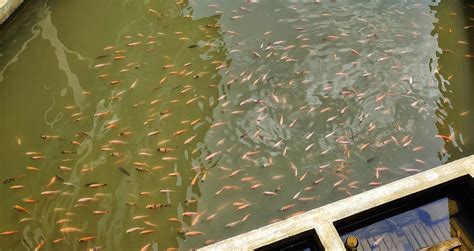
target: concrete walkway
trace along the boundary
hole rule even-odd
[[[0,25],[4,23],[10,16],[20,5],[23,1],[24,0],[0,0]]]

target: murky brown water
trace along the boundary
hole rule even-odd
[[[472,62],[470,45],[474,21],[471,8],[458,1],[438,4],[416,1],[401,3],[390,1],[261,1],[249,4],[242,1],[143,1],[71,1],[29,1],[0,31],[0,164],[3,178],[0,232],[17,231],[1,237],[1,250],[33,249],[44,241],[44,250],[81,250],[87,247],[103,247],[107,250],[136,250],[150,243],[150,248],[196,248],[258,227],[439,165],[472,153]]]

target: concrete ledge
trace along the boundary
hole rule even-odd
[[[23,1],[24,0],[0,0],[0,25],[4,23],[16,9],[20,6]]]
[[[388,184],[333,203],[314,209],[302,214],[260,228],[222,241],[200,249],[201,251],[220,250],[252,250],[303,232],[313,229],[315,229],[322,245],[328,250],[343,250],[343,244],[334,226],[334,222],[365,211],[378,206],[426,189],[436,186],[457,178],[468,175],[474,178],[474,155],[473,155],[432,169]]]

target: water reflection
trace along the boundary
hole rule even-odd
[[[343,241],[350,235],[355,236],[359,239],[360,246],[360,250],[417,250],[435,245],[452,239],[451,233],[450,218],[458,213],[457,210],[456,202],[447,198],[444,198],[420,207],[386,219],[342,236]]]
[[[359,250],[406,250],[437,249],[452,249],[456,247],[461,250],[471,250],[473,246],[472,239],[473,223],[471,211],[473,203],[471,194],[472,180],[469,175],[419,193],[410,195],[392,202],[382,205],[367,212],[352,216],[335,223],[336,227],[341,235],[342,240],[346,240],[351,235],[359,240]]]

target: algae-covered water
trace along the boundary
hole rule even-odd
[[[474,28],[473,5],[459,1],[405,1],[348,0],[294,1],[275,0],[227,1],[141,1],[70,0],[66,1],[27,1],[0,30],[0,149],[1,187],[0,250],[83,250],[87,248],[110,250],[154,250],[198,248],[439,165],[472,154],[474,149],[472,123],[472,32]]]

